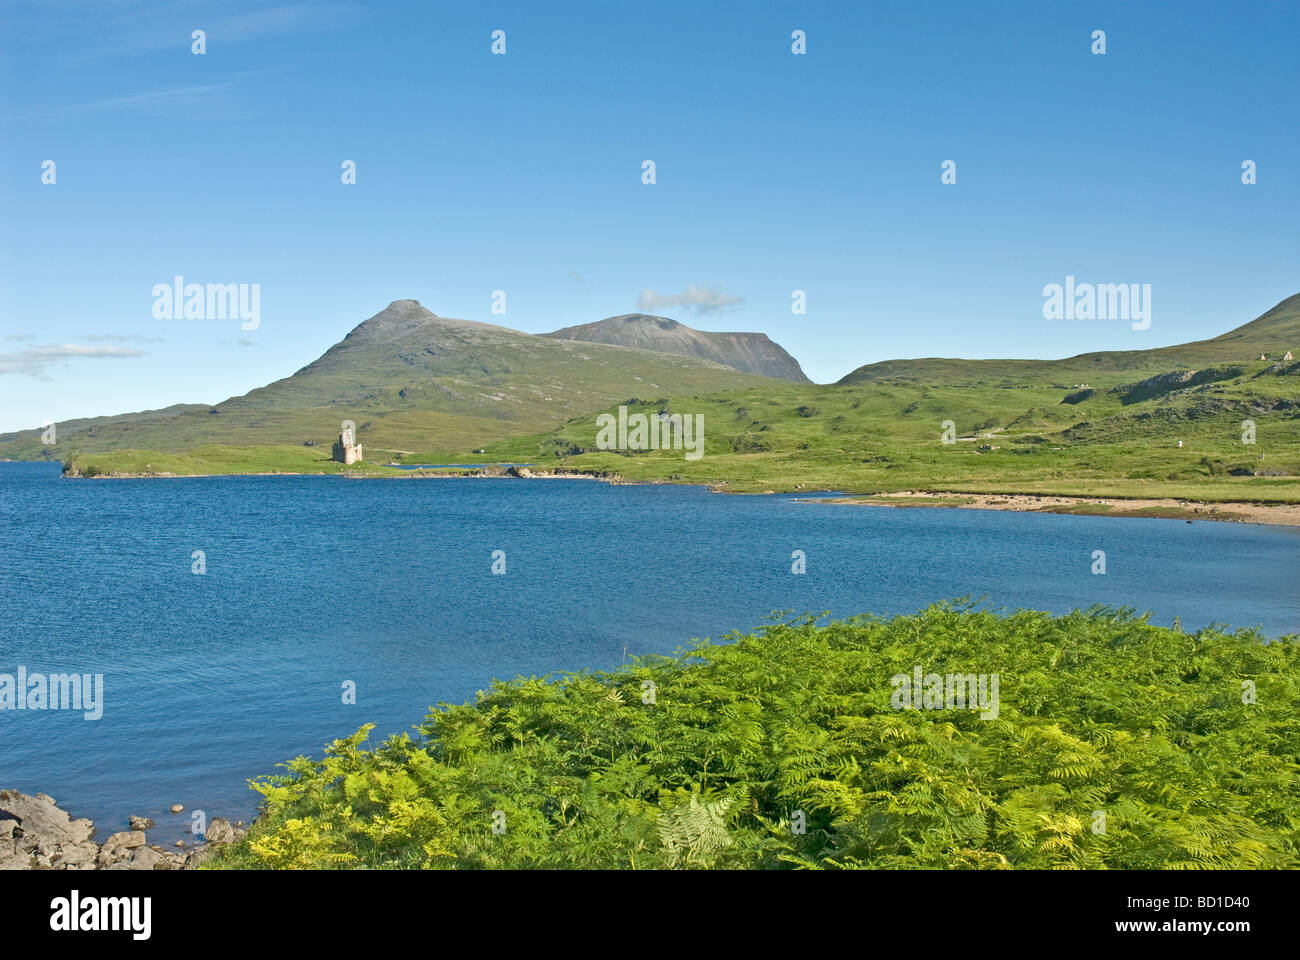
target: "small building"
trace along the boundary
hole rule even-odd
[[[1293,361],[1293,355],[1291,351],[1287,351],[1282,359],[1285,361]]]
[[[1267,360],[1267,356],[1265,353],[1261,353],[1261,354],[1258,359],[1261,361],[1265,361]]]
[[[356,442],[352,429],[343,431],[333,445],[332,452],[332,460],[346,464],[351,464],[361,461],[363,456],[362,445]]]

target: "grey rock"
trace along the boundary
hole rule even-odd
[[[740,371],[804,383],[810,383],[797,361],[780,346],[761,333],[725,332],[707,332],[695,330],[670,318],[641,314],[627,314],[591,323],[567,327],[542,336],[550,338],[620,346],[698,358],[722,364]]]
[[[43,836],[56,843],[63,842],[75,843],[91,840],[94,831],[93,823],[86,819],[73,820],[66,812],[56,807],[52,799],[43,794],[32,797],[13,791],[0,791],[0,821],[17,821],[17,827],[10,830],[28,837]]]
[[[34,859],[31,854],[19,852],[16,847],[6,848],[0,844],[0,870],[23,870],[32,868]]]
[[[240,835],[226,818],[217,817],[210,821],[204,839],[210,844],[234,843],[238,840]]]
[[[175,841],[176,852],[147,844],[145,828],[154,826],[153,819],[130,816],[131,830],[114,833],[100,845],[93,841],[94,824],[86,819],[74,820],[45,794],[30,796],[13,791],[0,791],[0,870],[50,869],[55,870],[178,870],[193,869],[210,857],[218,845],[238,842],[246,833],[243,822],[234,827],[224,818],[214,818],[209,824],[206,843],[189,852],[184,840]],[[177,803],[171,808],[177,812],[185,809]]]
[[[107,869],[120,862],[127,861],[131,858],[133,849],[143,847],[145,843],[145,833],[137,831],[127,831],[113,834],[104,843],[100,850],[97,862],[100,868]]]
[[[82,843],[62,846],[56,851],[48,855],[55,869],[63,869],[84,870],[95,869],[100,847],[93,842],[87,841]]]
[[[196,869],[214,854],[216,847],[211,844],[204,844],[194,849],[186,858],[185,863],[185,869]]]
[[[127,849],[139,847],[145,845],[146,839],[144,832],[132,830],[113,834],[104,843],[104,848],[120,848]]]
[[[147,846],[142,846],[135,849],[129,861],[133,869],[140,869],[149,870],[156,869],[159,864],[163,862],[165,856],[152,848]]]
[[[90,820],[83,819],[73,820],[68,813],[56,807],[52,798],[44,794],[29,796],[16,791],[0,790],[0,869],[82,869],[94,863],[99,848],[92,842],[94,827]]]

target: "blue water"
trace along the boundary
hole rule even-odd
[[[443,479],[435,482],[290,476],[132,480],[63,480],[57,465],[0,463],[0,671],[103,673],[106,687],[104,717],[94,722],[68,711],[0,711],[0,786],[49,793],[74,814],[94,818],[102,836],[125,827],[129,813],[155,817],[154,840],[171,843],[189,822],[164,812],[173,801],[232,819],[251,819],[257,800],[245,781],[373,721],[378,735],[409,730],[438,700],[461,702],[496,678],[564,669],[617,667],[626,655],[669,651],[691,639],[759,626],[771,610],[908,613],[942,598],[986,595],[988,606],[1063,611],[1099,603],[1150,610],[1160,623],[1260,625],[1270,637],[1300,630],[1300,593],[1296,589],[1300,530],[1241,524],[810,504],[779,496],[728,496],[684,486],[612,486],[589,480]],[[1107,575],[1091,575],[1092,551],[1107,551]],[[789,573],[794,549],[807,553],[807,575]],[[506,575],[491,574],[492,550],[506,550]],[[342,704],[341,683],[357,684],[357,705]],[[190,572],[195,549],[206,552],[206,575]]]

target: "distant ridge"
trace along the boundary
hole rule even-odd
[[[566,327],[543,336],[556,339],[599,343],[704,359],[723,364],[743,372],[803,383],[811,383],[794,357],[764,334],[756,333],[698,331],[670,318],[641,314],[626,314],[591,323]]]
[[[1256,361],[1262,354],[1273,360],[1281,360],[1289,350],[1300,356],[1300,293],[1285,299],[1255,319],[1214,338],[1146,350],[1091,352],[1057,360],[924,358],[887,360],[860,366],[836,382],[840,385],[895,379],[941,382],[959,378],[1026,377],[1067,377],[1101,371],[1163,372],[1178,369],[1195,369],[1214,364]]]

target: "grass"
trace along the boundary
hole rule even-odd
[[[1120,354],[1096,354],[1064,361],[896,361],[862,368],[839,384],[822,386],[751,377],[684,358],[538,337],[477,325],[421,326],[408,342],[385,328],[345,340],[297,375],[219,407],[60,425],[60,446],[42,449],[35,434],[0,439],[0,456],[58,457],[107,472],[142,473],[141,464],[168,464],[167,472],[337,472],[322,461],[344,415],[353,415],[369,461],[420,463],[531,462],[540,468],[613,474],[635,481],[703,483],[733,492],[841,491],[852,494],[923,491],[1238,502],[1300,503],[1300,363],[1255,360],[1261,342],[1276,356],[1300,321],[1300,298],[1293,298],[1261,318],[1211,342]],[[704,457],[687,461],[681,451],[598,450],[596,416],[623,403],[634,413],[700,414],[704,423]],[[946,423],[951,423],[956,443],[939,442]],[[1214,361],[1193,370],[1190,360]]]
[[[630,479],[711,483],[736,492],[815,490],[873,493],[918,490],[1120,498],[1180,498],[1213,501],[1300,502],[1300,364],[1283,369],[1256,363],[1220,379],[1150,393],[1149,389],[1121,379],[1077,403],[1064,403],[1070,385],[990,382],[930,385],[882,380],[844,386],[780,386],[632,403],[630,412],[703,414],[705,429],[705,457],[687,462],[680,451],[596,451],[596,415],[574,419],[550,433],[489,445],[489,455],[616,472]],[[944,420],[956,424],[957,442],[944,445],[939,434]],[[1255,422],[1255,444],[1242,443],[1244,420]]]
[[[419,449],[469,451],[495,440],[550,429],[568,418],[621,399],[630,390],[698,392],[769,381],[696,358],[534,336],[500,327],[439,318],[396,305],[367,321],[297,373],[241,396],[211,404],[178,406],[162,411],[59,422],[55,449],[43,448],[39,429],[0,435],[0,457],[17,459],[66,458],[68,449],[83,454],[106,454],[124,450],[186,454],[198,448],[287,447],[314,443],[328,451],[344,420],[352,420],[370,459],[381,461]],[[278,450],[267,457],[282,459]]]
[[[760,387],[628,402],[630,412],[702,414],[705,427],[704,457],[690,462],[678,451],[604,451],[596,449],[596,413],[574,418],[552,430],[487,443],[482,456],[459,450],[421,448],[412,436],[411,448],[395,451],[380,449],[363,433],[368,460],[417,463],[530,462],[541,468],[616,474],[633,481],[709,483],[732,492],[838,491],[861,494],[923,490],[950,493],[1055,494],[1099,499],[1172,498],[1216,502],[1300,503],[1300,378],[1295,370],[1255,363],[1220,379],[1155,392],[1130,382],[1115,383],[1076,403],[1063,403],[1069,385],[983,383],[931,385],[885,381],[836,386],[766,383]],[[206,446],[176,456],[137,450],[73,455],[74,460],[121,472],[141,472],[141,463],[174,463],[169,472],[335,472],[338,468],[321,462],[325,448]],[[941,423],[956,424],[957,443],[940,442]],[[1244,419],[1255,422],[1255,444],[1242,443]]]

